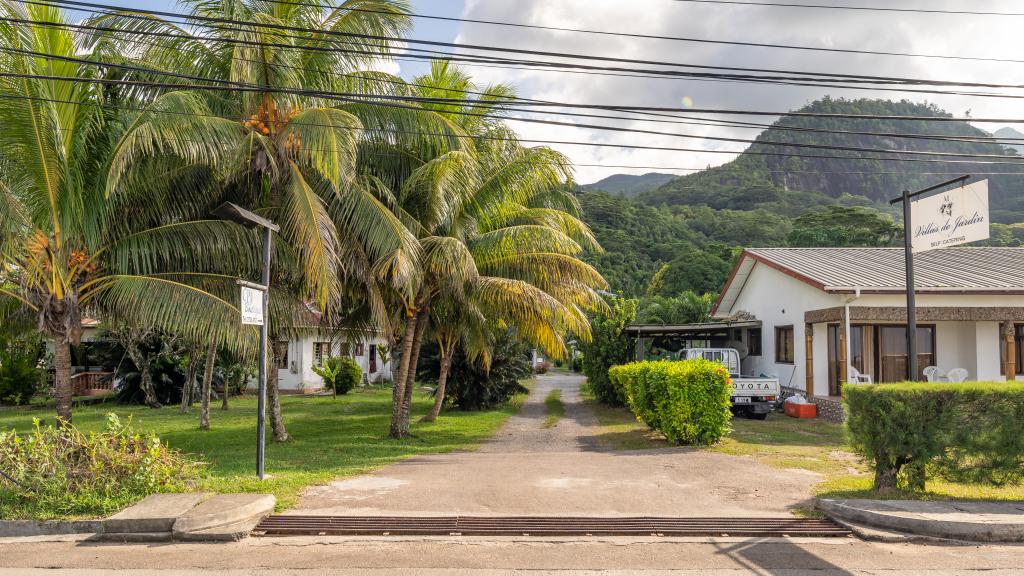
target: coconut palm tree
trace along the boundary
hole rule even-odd
[[[375,180],[361,177],[357,170],[357,146],[363,126],[355,115],[337,106],[339,100],[307,94],[375,85],[371,76],[352,73],[378,58],[364,49],[354,51],[348,33],[397,38],[409,25],[405,0],[347,0],[340,2],[301,3],[258,0],[185,0],[180,4],[196,17],[259,23],[254,25],[208,26],[191,30],[161,18],[129,12],[97,17],[94,23],[121,31],[94,37],[94,52],[112,57],[120,53],[130,54],[148,69],[130,71],[130,78],[196,84],[196,77],[239,88],[235,91],[197,91],[188,93],[204,100],[219,118],[233,123],[240,130],[227,155],[209,158],[207,164],[225,175],[224,198],[233,200],[280,224],[273,297],[299,301],[272,307],[270,313],[310,301],[326,314],[345,304],[346,285],[408,287],[414,279],[418,249],[414,236],[381,201]],[[275,441],[288,439],[281,415],[274,368],[269,383],[271,421]],[[273,342],[293,323],[291,318],[270,318]],[[380,298],[371,298],[378,322],[389,320]],[[373,42],[385,52],[392,42]],[[288,32],[290,28],[306,29],[306,33]]]
[[[479,337],[458,339],[456,326],[489,323],[515,326],[520,336],[557,354],[565,350],[564,337],[567,332],[588,338],[589,328],[584,311],[603,305],[594,289],[606,285],[598,272],[577,258],[584,248],[598,249],[595,239],[578,217],[579,208],[566,183],[572,181],[566,158],[548,148],[524,148],[501,122],[502,106],[515,97],[509,87],[500,85],[478,89],[462,71],[446,63],[435,63],[428,75],[416,79],[410,89],[418,96],[464,100],[469,103],[409,105],[406,109],[423,123],[446,127],[448,139],[422,141],[422,134],[438,134],[436,127],[397,138],[393,135],[410,132],[396,127],[380,128],[383,122],[367,108],[350,108],[370,129],[363,146],[381,154],[366,156],[365,166],[394,192],[393,209],[419,239],[422,250],[418,289],[413,300],[406,302],[407,320],[402,338],[401,360],[395,383],[391,436],[402,437],[409,433],[409,412],[419,351],[430,324],[444,351],[459,343],[477,352],[484,348]]]
[[[181,93],[169,93],[128,113],[111,103],[131,100],[115,89],[102,90],[89,80],[101,72],[75,56],[81,39],[67,28],[21,24],[8,20],[65,22],[59,9],[0,0],[0,43],[0,68],[8,74],[0,79],[0,277],[0,310],[35,317],[39,330],[53,342],[57,415],[65,424],[71,421],[71,346],[80,343],[82,315],[88,313],[113,322],[159,328],[193,341],[231,334],[237,346],[253,345],[255,333],[238,326],[238,310],[227,301],[195,285],[192,280],[208,276],[249,274],[258,267],[258,237],[235,225],[202,219],[209,210],[209,189],[217,187],[217,174],[195,162],[226,149],[242,132],[237,124],[196,121],[209,111],[204,102]],[[161,155],[138,156],[124,150],[161,150]],[[181,134],[201,134],[202,141],[184,140]]]

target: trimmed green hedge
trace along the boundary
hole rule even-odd
[[[875,487],[886,492],[896,489],[923,490],[928,473],[958,482],[1002,484],[1016,482],[1024,478],[1024,383],[993,382],[989,383],[914,383],[848,386],[844,389],[848,437],[855,450],[875,465]]]
[[[727,371],[721,364],[701,359],[682,361],[666,361],[642,362],[613,367],[608,371],[612,383],[627,401],[628,405],[640,421],[664,434],[669,440],[678,444],[707,445],[716,443],[731,430],[730,400],[732,385]]]

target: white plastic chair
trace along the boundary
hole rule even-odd
[[[873,379],[871,375],[863,374],[852,365],[848,365],[848,380],[850,383],[861,384],[873,384]]]
[[[928,382],[948,382],[949,378],[947,374],[939,368],[935,366],[929,366],[923,369],[923,373]]]
[[[949,382],[954,383],[961,383],[966,381],[968,377],[968,370],[960,368],[955,368],[957,369],[950,370],[947,377]]]

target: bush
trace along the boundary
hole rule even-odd
[[[41,383],[42,371],[38,366],[45,350],[44,346],[39,338],[24,338],[13,340],[0,344],[0,405],[27,405],[40,387]]]
[[[102,517],[114,512],[150,494],[186,490],[195,486],[201,467],[178,452],[171,450],[153,434],[141,435],[110,413],[105,430],[86,435],[73,427],[41,426],[37,420],[31,433],[20,435],[14,431],[0,432],[0,469],[16,479],[18,486],[0,481],[0,517],[25,516],[44,518],[75,516]]]
[[[332,357],[326,360],[324,366],[318,367],[314,366],[312,370],[322,377],[326,389],[333,390],[342,395],[346,394],[354,388],[361,382],[363,374],[362,369],[354,359],[347,356],[341,357]]]
[[[532,375],[530,347],[517,341],[512,333],[502,333],[493,347],[489,370],[482,362],[469,360],[460,346],[454,354],[446,386],[446,399],[449,404],[461,410],[468,411],[486,410],[503,406],[515,395],[529,392],[519,381]],[[436,387],[440,368],[439,352],[436,344],[424,347],[418,367],[417,380]]]
[[[610,377],[617,394],[624,395],[629,406],[639,420],[677,444],[708,445],[716,443],[729,432],[731,419],[730,400],[732,385],[727,371],[721,364],[701,359],[678,362],[663,361],[635,363],[613,367],[610,371]]]
[[[1020,481],[1024,474],[1024,384],[1010,383],[905,383],[896,384],[848,386],[844,389],[848,435],[853,448],[875,466],[875,489],[890,491],[897,489],[923,490],[929,473],[954,481],[1000,484]]]
[[[548,373],[551,369],[552,365],[550,362],[544,361],[537,364],[534,369],[534,372],[539,375],[543,375]]]
[[[636,318],[637,308],[637,301],[612,298],[609,303],[608,315],[599,314],[591,318],[591,327],[592,339],[588,342],[581,342],[580,347],[583,354],[581,367],[588,380],[590,389],[598,401],[605,404],[620,406],[626,404],[626,398],[617,392],[609,379],[609,369],[613,366],[633,360],[634,348],[629,338],[624,337],[624,329]]]

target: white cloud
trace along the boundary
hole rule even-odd
[[[660,35],[887,51],[1024,59],[1020,18],[803,9],[682,3],[669,0],[559,0],[517,0],[511,2],[468,0],[464,13],[466,18]],[[723,66],[786,69],[1024,84],[1024,64],[875,56],[772,49],[618,37],[463,24],[457,42],[560,52]],[[475,67],[471,70],[479,82],[512,82],[524,97],[568,102],[662,106],[679,106],[687,96],[696,107],[777,110],[793,110],[823,95],[907,99],[933,102],[957,115],[970,110],[973,116],[1023,117],[1017,100],[973,97],[894,93],[675,79],[633,78]],[[579,164],[609,164],[699,168],[728,161],[730,156],[718,154],[556,146]],[[524,138],[563,140],[689,148],[739,150],[743,145],[661,136],[613,133],[516,122],[515,126]],[[663,131],[748,138],[757,133],[750,130],[657,124],[617,124]],[[900,5],[906,7],[962,9],[965,5],[957,0],[909,0]],[[641,173],[647,171],[580,167],[577,178],[585,183],[616,172]],[[968,5],[975,10],[1008,10],[1013,4],[991,0],[974,0]],[[604,123],[609,121],[579,119],[586,123]]]

